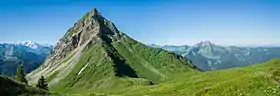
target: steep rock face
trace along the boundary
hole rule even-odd
[[[88,13],[71,28],[68,31],[58,43],[53,52],[47,59],[43,65],[31,73],[27,75],[30,83],[35,83],[38,78],[42,75],[46,76],[50,86],[53,86],[54,90],[58,90],[67,91],[67,88],[91,88],[96,89],[121,86],[142,85],[148,85],[162,82],[168,78],[172,78],[172,74],[185,71],[194,71],[191,64],[187,63],[181,56],[159,49],[148,47],[132,39],[128,36],[118,30],[113,23],[106,19],[95,9],[93,9]]]
[[[75,23],[73,27],[69,29],[67,33],[64,36],[57,44],[52,55],[48,57],[48,62],[50,62],[51,65],[57,63],[54,61],[59,61],[59,60],[64,58],[68,55],[75,49],[77,49],[83,45],[89,45],[84,43],[91,43],[100,42],[98,37],[99,37],[101,31],[102,31],[102,35],[107,35],[105,34],[111,35],[113,36],[117,31],[114,25],[109,21],[102,17],[98,11],[94,9],[86,15],[80,20],[76,23]],[[45,67],[48,67],[46,66],[50,64],[46,64]]]

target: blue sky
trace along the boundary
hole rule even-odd
[[[240,46],[255,45],[261,45],[280,44],[280,0],[5,0],[0,2],[0,27],[1,25],[0,34],[0,42],[14,42],[28,40],[32,40],[37,42],[41,42],[55,44],[72,25],[88,11],[95,7],[108,19],[115,23],[116,26],[123,32],[137,40],[144,43],[149,44],[153,43],[161,45],[169,44],[170,45],[192,45],[204,41],[210,41],[222,45],[236,45]]]

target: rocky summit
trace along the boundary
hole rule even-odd
[[[35,84],[40,76],[45,76],[52,90],[59,92],[71,93],[71,90],[79,89],[79,90],[102,89],[118,88],[132,86],[143,85],[145,86],[157,84],[163,82],[177,73],[182,72],[196,72],[191,64],[186,61],[183,57],[167,51],[161,50],[163,49],[149,47],[131,38],[118,30],[112,22],[104,18],[97,9],[93,9],[84,16],[69,29],[66,33],[59,41],[51,54],[39,68],[27,75],[27,78],[31,84]]]

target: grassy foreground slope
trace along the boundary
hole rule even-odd
[[[23,95],[32,96],[45,95],[49,93],[45,91],[40,89],[35,88],[25,84],[19,83],[15,81],[10,79],[7,77],[0,76],[0,95],[3,96],[16,96]]]
[[[236,68],[225,70],[221,70],[208,72],[196,73],[198,72],[190,73],[174,74],[175,78],[167,82],[152,86],[140,86],[132,88],[117,89],[108,91],[101,91],[105,94],[110,94],[136,96],[140,95],[159,96],[280,96],[280,88],[279,84],[280,78],[280,59],[276,59],[278,60],[274,60],[260,64],[257,64],[252,66],[240,68]],[[96,93],[101,93],[97,91]]]

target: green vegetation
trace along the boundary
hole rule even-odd
[[[15,78],[16,78],[17,81],[22,82],[26,84],[28,84],[28,82],[26,78],[25,79],[25,74],[23,68],[23,64],[22,64],[18,66]]]
[[[28,83],[27,78],[26,80],[23,68],[23,64],[22,64],[18,66],[15,78],[16,81],[13,80],[8,77],[2,76],[0,74],[0,94],[4,96],[20,96],[18,95],[28,96],[32,95],[33,96],[42,96],[47,94],[50,95],[56,95],[54,94],[50,94],[46,91],[29,86]],[[45,80],[44,78],[40,78],[39,82],[38,80],[38,85],[37,87],[47,90],[47,85],[45,84]]]
[[[180,74],[176,74],[176,78],[167,82],[163,83],[153,86],[144,86],[136,88],[123,92],[114,94],[129,95],[140,95],[163,96],[187,96],[191,95],[198,96],[217,96],[215,95],[224,96],[276,96],[280,94],[279,77],[280,59],[277,60],[273,60],[265,63],[247,67],[241,68],[237,68],[225,70],[213,71],[208,72],[204,72],[193,74],[184,73]],[[107,92],[113,94],[113,93]]]
[[[196,71],[192,69],[192,65],[187,63],[183,58],[170,52],[165,51],[161,49],[157,49],[145,46],[145,45],[136,41],[132,39],[127,36],[121,36],[124,38],[121,38],[120,42],[114,42],[113,44],[118,52],[119,53],[123,56],[128,64],[136,71],[138,76],[142,78],[146,78],[150,80],[155,83],[158,83],[164,81],[169,77],[172,77],[173,73],[184,72],[190,72],[194,71],[195,72]]]
[[[78,94],[87,95],[91,94],[100,95],[104,94],[111,95],[122,95],[137,96],[141,95],[160,96],[214,96],[218,95],[223,96],[276,96],[280,94],[279,77],[280,79],[280,59],[274,60],[268,62],[247,67],[240,68],[236,68],[225,70],[212,71],[206,72],[196,72],[198,71],[182,72],[177,74],[173,74],[172,78],[170,78],[164,82],[155,85],[151,85],[146,79],[128,78],[124,78],[112,77],[111,79],[107,79],[102,82],[108,85],[114,83],[113,86],[107,88],[87,89],[80,86],[93,86],[98,83],[92,83],[94,84],[86,83],[85,85],[81,85],[73,87],[63,87],[69,89],[63,94]],[[83,77],[89,73],[85,73],[84,76],[77,76],[82,79],[86,78],[95,78],[93,77]],[[89,81],[84,80],[83,82],[93,82],[88,79]],[[89,87],[87,88],[93,88]]]
[[[112,74],[112,68],[110,68],[110,61],[105,59],[106,58],[101,56],[105,56],[105,51],[101,49],[103,48],[100,46],[91,46],[87,51],[83,52],[83,54],[81,58],[78,63],[69,75],[64,79],[60,81],[61,83],[52,88],[57,92],[67,92],[68,88],[75,87],[80,87],[82,90],[82,86],[86,87],[87,88],[91,88],[94,83],[94,82],[91,81],[96,81],[99,79],[101,79],[105,77],[103,76],[107,74],[109,78],[109,74]],[[90,69],[86,69],[78,75],[78,74],[83,67],[86,66],[87,63],[87,62],[91,63],[87,65],[88,68],[90,68]],[[101,82],[95,82],[98,83],[103,83]],[[95,66],[99,66],[98,68]],[[78,84],[75,83],[79,82],[78,83]],[[100,84],[95,84],[98,85]],[[85,86],[86,85],[88,86]]]
[[[32,87],[26,84],[15,82],[17,81],[12,80],[7,77],[0,76],[0,90],[1,96],[22,96],[20,95],[27,96],[45,96],[47,94],[52,95],[46,91]]]
[[[40,79],[39,79],[37,84],[36,87],[46,90],[50,90],[48,88],[48,84],[47,84],[44,76],[41,76]]]
[[[56,77],[59,72],[57,71],[54,72],[54,73],[49,76],[46,80],[48,82],[49,82]]]

